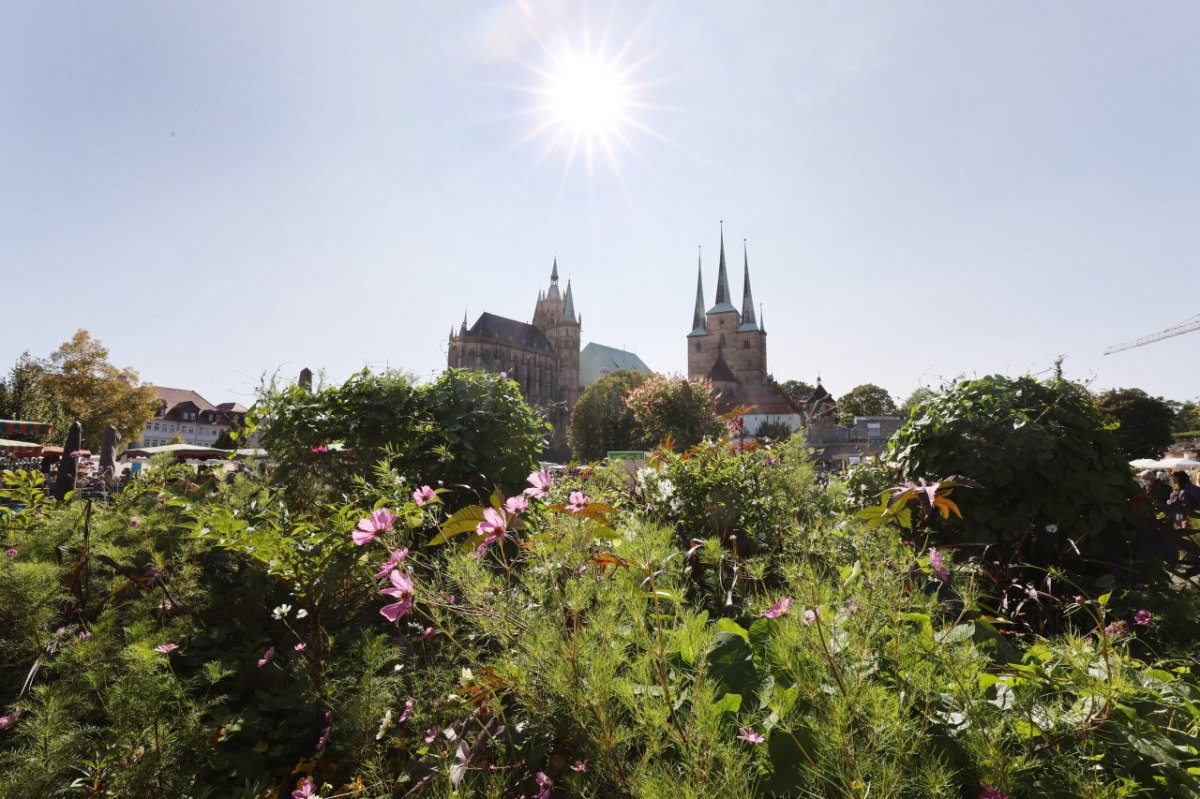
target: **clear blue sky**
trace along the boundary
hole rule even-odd
[[[657,371],[683,371],[694,298],[697,245],[702,245],[709,305],[715,288],[719,220],[724,219],[735,303],[741,303],[741,240],[747,237],[755,297],[765,308],[770,370],[778,379],[822,377],[834,395],[870,381],[899,396],[946,376],[1046,370],[1061,353],[1070,376],[1185,400],[1200,395],[1200,332],[1105,358],[1103,348],[1199,314],[1200,171],[1200,7],[1193,3],[756,2],[555,3],[551,2],[110,2],[11,2],[0,4],[0,252],[5,302],[0,369],[26,349],[42,357],[83,326],[149,382],[196,389],[213,401],[249,397],[263,372],[324,368],[337,381],[364,365],[401,367],[427,377],[443,367],[449,329],[484,310],[527,321],[555,256],[584,318],[583,340],[633,348]],[[586,51],[624,75],[627,116],[592,162],[557,139],[545,96],[567,53]]]

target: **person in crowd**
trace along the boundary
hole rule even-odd
[[[1193,484],[1185,471],[1177,470],[1171,474],[1172,491],[1166,502],[1167,515],[1174,519],[1177,526],[1181,528],[1188,528],[1190,518],[1200,518],[1200,487]]]
[[[1150,470],[1145,470],[1139,473],[1139,478],[1148,497],[1155,511],[1164,513],[1168,510],[1166,503],[1172,492],[1172,488],[1160,473]]]

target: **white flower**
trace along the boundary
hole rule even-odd
[[[301,619],[306,618],[309,612],[305,609],[301,608],[301,609],[297,611],[296,618]]]
[[[292,609],[292,606],[288,604],[282,604],[274,609],[272,613],[273,618],[277,619],[281,619],[287,616]]]
[[[1058,526],[1054,524],[1050,524],[1045,527],[1045,531],[1049,533],[1053,534],[1058,532]]]

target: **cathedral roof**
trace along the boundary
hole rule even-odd
[[[636,353],[592,342],[586,345],[580,353],[580,386],[586,387],[606,374],[621,370],[631,370],[649,374],[653,372]]]
[[[467,337],[476,339],[493,340],[520,348],[550,352],[554,351],[552,346],[542,331],[533,325],[484,312],[467,332]]]

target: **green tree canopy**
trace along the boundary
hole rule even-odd
[[[837,403],[839,424],[848,426],[852,424],[855,416],[895,415],[899,412],[894,401],[885,389],[877,385],[868,383],[857,386],[838,399]]]
[[[334,493],[351,491],[356,479],[373,480],[378,462],[385,461],[410,482],[468,486],[486,494],[496,486],[511,491],[522,485],[544,447],[549,428],[540,413],[525,403],[515,382],[496,375],[452,368],[430,383],[418,386],[404,373],[360,371],[341,386],[331,386],[311,393],[300,386],[266,386],[247,420],[247,431],[257,431],[262,443],[277,463],[276,480],[294,502],[318,503]]]
[[[680,377],[667,377],[655,374],[628,393],[626,401],[632,411],[636,425],[643,431],[647,445],[654,447],[671,439],[677,452],[699,443],[707,436],[719,435],[721,429],[710,384],[706,381],[690,382]]]
[[[920,406],[936,397],[939,393],[934,390],[924,386],[920,386],[913,391],[904,401],[900,407],[899,413],[902,417],[907,418],[911,416]]]
[[[804,402],[815,390],[815,386],[799,380],[787,380],[779,384],[779,388],[788,398],[792,402],[798,406],[802,407]]]
[[[1148,458],[1160,458],[1172,443],[1175,414],[1164,399],[1151,396],[1138,388],[1118,388],[1103,392],[1097,396],[1097,404],[1109,420],[1118,424],[1116,436],[1127,459]]]
[[[69,423],[65,419],[56,396],[52,393],[46,380],[47,368],[44,363],[34,358],[26,351],[17,360],[6,376],[0,380],[0,418],[30,421],[44,422],[52,425],[51,433],[38,443],[50,443],[64,435]]]
[[[645,446],[644,436],[635,421],[632,409],[626,403],[625,398],[630,391],[645,382],[650,375],[632,370],[619,370],[601,378],[587,387],[583,392],[572,411],[568,433],[568,438],[573,458],[580,461],[601,460],[609,450],[626,450]]]

